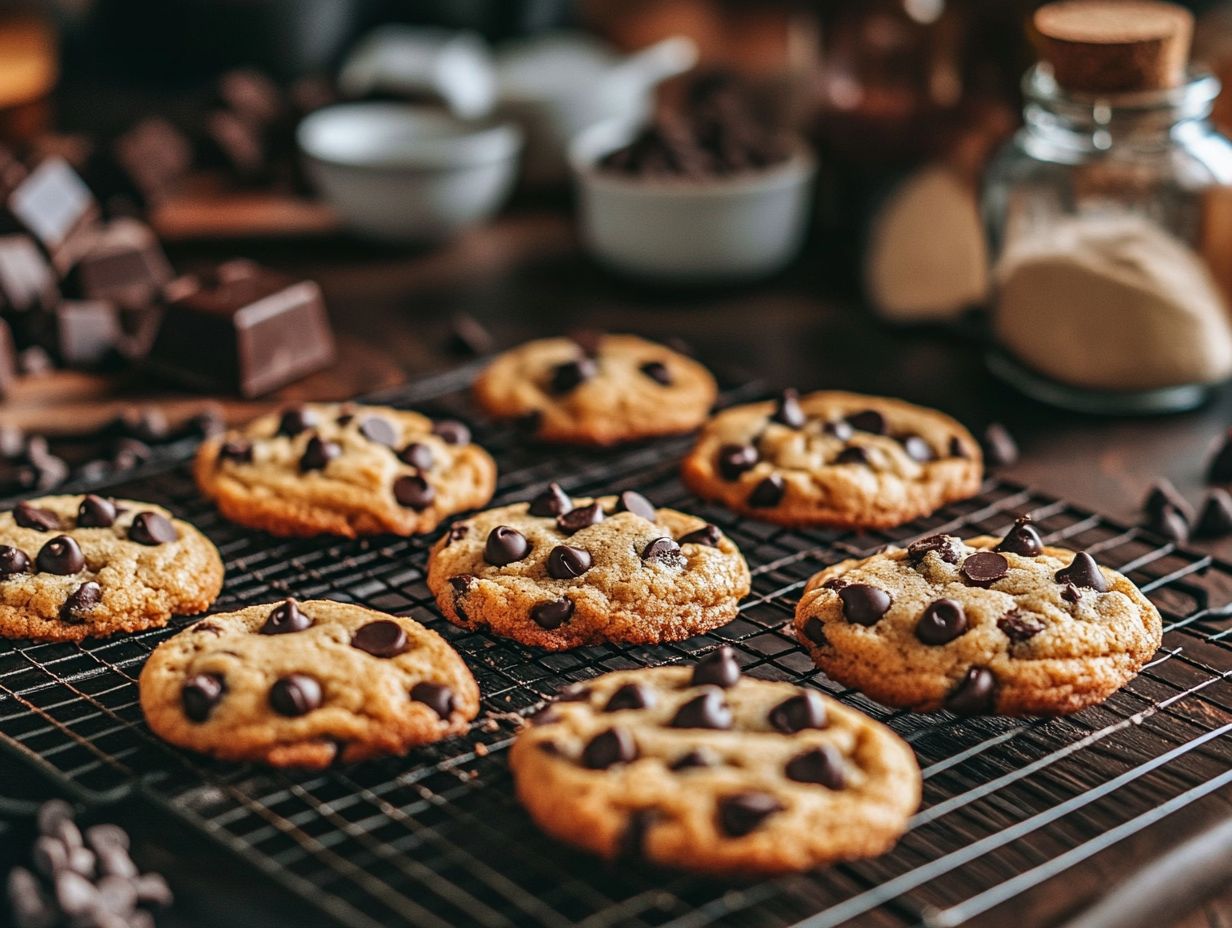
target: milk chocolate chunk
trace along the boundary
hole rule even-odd
[[[162,323],[149,353],[148,363],[156,372],[198,389],[236,393],[247,398],[261,396],[332,363],[335,355],[333,338],[319,287],[314,282],[299,280],[242,260],[220,265],[213,273],[170,285],[175,296],[167,305]]]
[[[63,157],[54,156],[45,158],[14,186],[4,189],[2,221],[9,231],[25,231],[35,239],[59,272],[65,273],[84,249],[85,242],[98,219],[99,211],[95,198],[82,179]]]
[[[84,251],[69,275],[67,284],[73,296],[89,300],[104,300],[125,308],[140,309],[152,306],[158,299],[162,289],[173,277],[172,269],[153,231],[139,220],[125,217],[113,220],[92,234]]]
[[[854,429],[872,434],[883,435],[887,430],[887,424],[883,415],[875,410],[869,409],[846,416],[847,423]]]

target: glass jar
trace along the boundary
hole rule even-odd
[[[1227,294],[1232,286],[1232,143],[1215,131],[1208,118],[1220,84],[1211,74],[1194,73],[1178,88],[1096,97],[1068,93],[1056,85],[1048,66],[1035,65],[1024,78],[1024,125],[988,166],[982,200],[993,278],[991,368],[1024,392],[1052,404],[1090,412],[1178,411],[1201,403],[1212,385],[1232,375],[1232,321]]]

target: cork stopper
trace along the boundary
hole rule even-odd
[[[1041,57],[1051,65],[1057,83],[1067,91],[1088,94],[1128,93],[1173,88],[1184,80],[1193,29],[1193,14],[1178,5],[1154,0],[1063,0],[1042,6],[1034,15],[1034,29]]]

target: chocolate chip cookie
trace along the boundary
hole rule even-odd
[[[139,680],[142,710],[153,732],[168,742],[228,760],[254,760],[281,767],[321,768],[335,762],[351,762],[375,756],[406,753],[410,748],[465,732],[478,711],[479,695],[475,681],[457,653],[437,634],[412,620],[337,602],[288,600],[207,617],[154,650]]]
[[[58,495],[27,501],[0,515],[0,637],[74,641],[163,626],[175,615],[190,615],[206,610],[221,590],[224,568],[217,549],[203,534],[165,509],[145,502],[92,495]]]
[[[849,528],[891,527],[929,513],[949,502],[974,495],[980,487],[982,467],[980,446],[963,426],[941,413],[896,400],[841,392],[816,392],[801,397],[789,389],[775,401],[743,405],[724,410],[711,419],[682,465],[683,480],[695,492],[750,517],[791,526],[825,525]]]
[[[494,417],[522,419],[536,437],[547,441],[605,446],[632,440],[693,431],[704,421],[718,391],[714,379],[701,364],[663,346],[631,335],[597,335],[531,341],[497,357],[475,382],[474,391],[478,403]]]
[[[655,506],[635,491],[599,498],[571,498],[556,483],[530,501],[498,508],[454,524],[430,553],[427,583],[445,617],[464,628],[486,628],[530,645],[556,650],[603,642],[646,644],[680,640],[722,625],[736,617],[738,601],[750,591],[750,572],[736,545],[715,526],[685,513]]]
[[[1161,645],[1161,617],[1152,603],[1123,575],[1097,564],[1091,554],[1046,546],[1029,520],[1021,517],[1003,539],[983,535],[964,542],[951,535],[930,536],[908,547],[830,566],[811,578],[796,610],[795,630],[818,666],[834,679],[886,704],[925,712],[945,708],[960,714],[1050,715],[1070,713],[1102,701],[1134,677]]]
[[[519,798],[538,825],[553,836],[609,859],[635,859],[686,870],[744,874],[794,871],[885,852],[896,842],[921,799],[921,775],[911,749],[885,726],[813,690],[742,676],[728,648],[714,652],[694,667],[677,666],[610,673],[569,690],[532,720],[513,745],[510,758]]]
[[[231,521],[282,536],[395,534],[409,535],[431,531],[447,516],[486,504],[493,494],[497,469],[489,453],[472,442],[466,425],[452,420],[433,421],[417,413],[385,407],[350,404],[308,404],[261,417],[243,428],[204,442],[196,458],[195,473],[199,486]]]

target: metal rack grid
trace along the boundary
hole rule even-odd
[[[738,517],[689,496],[675,476],[687,440],[668,440],[610,453],[534,448],[509,427],[478,430],[503,468],[497,503],[525,498],[555,478],[578,495],[638,488],[659,505],[684,508],[716,523],[741,547],[753,570],[753,591],[735,621],[715,632],[659,648],[602,646],[550,654],[448,624],[437,615],[423,579],[430,539],[279,540],[225,523],[197,493],[185,467],[144,474],[108,491],[166,505],[207,532],[227,561],[227,583],[216,610],[293,595],[353,601],[413,617],[444,634],[469,662],[484,695],[484,710],[467,736],[392,758],[314,774],[212,762],[161,743],[142,723],[135,680],[148,653],[174,628],[76,645],[0,642],[0,744],[87,801],[106,801],[136,788],[321,909],[330,920],[349,925],[743,926],[956,925],[983,914],[1164,820],[1171,813],[1232,786],[1232,567],[1008,482],[988,481],[978,496],[899,529],[862,535],[829,530],[788,530]],[[743,885],[631,866],[608,868],[540,835],[515,801],[504,754],[520,719],[565,685],[606,671],[690,659],[726,642],[750,673],[819,687],[891,726],[913,745],[925,774],[924,803],[897,849],[881,858]],[[1165,618],[1164,646],[1146,671],[1106,703],[1065,719],[960,718],[888,710],[822,676],[785,629],[806,579],[823,564],[938,531],[1002,534],[1019,512],[1031,512],[1046,540],[1092,551],[1102,563],[1125,572],[1152,598]],[[386,398],[436,414],[469,417],[462,371]],[[755,392],[747,388],[724,395],[732,403]]]

